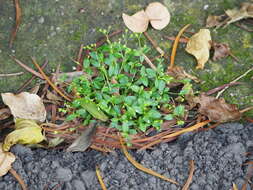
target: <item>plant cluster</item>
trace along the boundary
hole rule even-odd
[[[123,136],[127,137],[131,134],[135,134],[140,131],[144,132],[150,127],[155,127],[158,131],[165,120],[169,120],[176,119],[178,124],[183,124],[183,119],[185,112],[184,105],[179,103],[172,103],[175,99],[183,101],[185,95],[189,93],[191,89],[190,80],[187,79],[179,81],[185,86],[176,92],[172,92],[168,85],[176,81],[173,77],[166,74],[165,70],[162,64],[163,59],[157,59],[154,61],[157,66],[156,70],[144,66],[144,55],[148,53],[150,49],[145,45],[140,46],[140,35],[135,35],[139,42],[139,48],[129,48],[126,44],[120,41],[112,42],[108,39],[106,44],[98,48],[91,46],[85,47],[90,50],[89,57],[84,60],[83,65],[83,69],[86,74],[76,78],[72,82],[68,87],[68,91],[74,93],[76,98],[72,102],[67,105],[68,111],[72,113],[68,115],[67,120],[72,120],[76,118],[83,118],[83,125],[87,125],[96,118],[103,117],[110,127],[116,128],[121,132]],[[94,108],[92,114],[91,107]],[[91,106],[89,109],[88,104]]]

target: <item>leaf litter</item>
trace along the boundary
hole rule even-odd
[[[134,160],[128,152],[122,138],[118,134],[118,130],[113,128],[109,128],[103,125],[110,119],[93,101],[86,101],[82,103],[81,107],[91,115],[97,124],[99,119],[99,125],[92,125],[89,129],[78,117],[65,122],[66,114],[70,113],[74,110],[64,110],[62,98],[71,103],[73,98],[77,98],[75,91],[69,92],[67,88],[75,77],[88,76],[89,80],[93,80],[94,75],[88,75],[82,69],[81,65],[76,72],[66,73],[52,73],[52,80],[44,73],[43,69],[46,63],[41,68],[34,58],[31,59],[33,63],[39,71],[38,72],[30,68],[14,57],[12,57],[14,61],[33,74],[33,78],[38,77],[47,82],[43,87],[38,86],[37,91],[45,103],[45,108],[38,95],[25,92],[15,95],[11,93],[2,94],[3,99],[10,109],[6,108],[0,109],[0,121],[4,121],[10,117],[10,111],[14,117],[15,130],[6,137],[2,146],[4,151],[8,151],[12,145],[17,143],[24,144],[36,144],[43,141],[48,143],[48,147],[53,147],[63,142],[70,144],[68,151],[85,151],[88,147],[105,152],[111,152],[116,148],[121,148],[129,161],[137,168],[152,175],[159,177],[174,184],[178,183],[142,166]],[[179,123],[174,119],[168,121],[164,130],[149,137],[145,136],[156,130],[152,127],[145,133],[134,134],[127,138],[123,138],[132,145],[128,148],[141,150],[149,148],[157,144],[172,141],[182,134],[200,129],[213,122],[215,127],[219,123],[239,120],[243,113],[253,108],[251,107],[241,110],[235,105],[226,103],[224,99],[219,97],[224,90],[238,82],[235,82],[253,70],[249,70],[236,80],[215,89],[210,90],[210,93],[218,93],[216,98],[202,93],[196,96],[191,88],[181,82],[187,78],[199,83],[197,77],[191,75],[186,72],[183,67],[175,66],[175,60],[178,43],[181,42],[187,43],[186,51],[194,56],[198,63],[196,69],[203,69],[210,56],[210,49],[214,50],[213,59],[214,61],[226,58],[229,55],[233,56],[230,51],[230,47],[224,43],[217,43],[212,41],[209,29],[201,29],[189,38],[180,38],[189,26],[187,25],[181,29],[176,38],[173,38],[174,42],[170,59],[170,64],[167,70],[167,74],[174,77],[174,81],[168,85],[175,84],[171,88],[179,88],[183,92],[187,91],[185,99],[179,100],[176,99],[169,103],[175,106],[181,101],[189,105],[184,108],[186,115],[183,119],[183,122],[187,121],[188,125],[180,125],[188,128],[173,128]],[[159,2],[153,2],[148,5],[146,9],[138,12],[131,16],[123,13],[122,17],[125,24],[131,31],[144,34],[160,54],[160,58],[164,56],[164,51],[157,46],[157,43],[148,36],[147,31],[149,22],[154,29],[159,30],[164,28],[169,24],[171,17],[167,8]],[[216,16],[209,16],[207,20],[207,27],[218,27],[225,26],[243,19],[252,17],[253,8],[252,3],[243,3],[240,9],[233,9],[225,11],[226,15]],[[188,179],[183,188],[188,189],[193,177],[194,167],[194,162],[190,161],[190,170]],[[37,99],[40,105],[40,109],[36,109],[35,106],[28,109],[26,104],[29,104],[25,98],[26,96],[30,99]],[[196,116],[201,119],[188,121],[188,112],[194,108],[197,108]],[[147,55],[143,54],[143,58],[155,72],[158,68],[151,62],[155,59],[149,59]],[[81,47],[78,53],[77,63],[81,63],[85,59]],[[108,41],[108,37],[101,41],[97,42],[95,47],[98,48]],[[64,82],[58,79],[59,75],[68,76],[69,80]],[[53,118],[54,123],[44,123],[46,116]],[[97,167],[97,175],[101,182],[102,178]],[[170,109],[166,108],[164,114],[171,114]],[[122,32],[116,32],[108,35],[111,37]],[[16,99],[21,95],[25,96],[20,101]],[[89,56],[92,50],[89,50],[84,53]],[[21,89],[31,82],[31,78],[26,85],[25,83]],[[104,184],[100,182],[102,188],[106,189]],[[117,90],[117,97],[121,93]],[[41,134],[43,129],[46,135]],[[27,108],[24,111],[20,107]],[[118,84],[117,79],[116,82],[111,84]]]

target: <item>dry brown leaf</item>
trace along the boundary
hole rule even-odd
[[[48,90],[47,91],[46,96],[48,100],[57,101],[63,101],[63,99],[59,96],[55,94]]]
[[[0,109],[0,120],[2,120],[6,119],[11,116],[11,113],[9,108],[4,108]]]
[[[124,13],[122,15],[123,20],[128,29],[129,29],[134,32],[141,33],[146,31],[148,27],[149,19],[144,10],[142,10],[138,12],[131,16],[128,15]]]
[[[216,42],[212,43],[212,47],[214,50],[214,54],[212,58],[214,62],[215,61],[220,60],[220,59],[225,58],[230,55],[230,49],[228,45],[224,43],[214,43]]]
[[[42,100],[39,96],[35,94],[31,94],[27,92],[23,92],[21,93],[16,95],[12,93],[2,93],[1,95],[4,103],[10,108],[12,115],[16,118],[30,119],[33,120],[42,122],[45,121],[46,117],[46,110]]]
[[[170,17],[171,17],[169,12],[167,8],[162,4],[158,2],[153,2],[148,5],[145,11],[145,12],[148,17],[153,28],[160,30],[164,28],[168,25],[170,21]]]
[[[217,122],[221,123],[238,120],[241,118],[241,114],[238,108],[233,104],[227,104],[223,98],[216,99],[216,98],[202,94],[201,95],[195,98],[194,99],[195,103],[201,104],[200,105],[199,110],[198,110],[200,114],[207,116],[209,120],[210,120],[213,122]]]
[[[215,27],[226,26],[232,23],[236,22],[240,20],[249,18],[253,18],[253,3],[245,2],[247,3],[242,3],[240,9],[236,8],[227,10],[225,11],[226,15],[214,16],[209,16],[207,19],[206,26],[209,27]]]
[[[210,42],[211,42],[211,38],[210,31],[207,29],[200,29],[198,33],[194,34],[189,40],[187,44],[186,51],[191,54],[197,59],[198,63],[196,69],[203,69],[206,62],[208,61],[209,57],[209,51],[211,47]]]
[[[4,152],[2,148],[2,143],[0,143],[0,176],[2,176],[6,174],[11,168],[11,164],[15,161],[15,155],[13,153],[9,152]]]
[[[174,77],[174,78],[179,80],[183,79],[188,78],[195,81],[196,82],[200,82],[198,78],[194,76],[189,74],[185,71],[183,67],[178,66],[174,66],[174,67],[168,69],[167,74],[169,74],[169,75]]]
[[[208,28],[215,27],[219,27],[223,25],[222,22],[224,20],[223,15],[219,16],[213,15],[209,15],[206,21],[206,27]]]

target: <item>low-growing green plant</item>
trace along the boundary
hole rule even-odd
[[[107,37],[107,43],[100,47],[96,48],[93,46],[84,47],[90,50],[89,57],[84,60],[83,65],[83,71],[87,74],[74,79],[68,88],[68,92],[74,92],[76,98],[66,106],[71,113],[68,115],[67,120],[72,120],[76,118],[83,118],[83,125],[87,125],[95,119],[95,118],[107,122],[110,127],[116,128],[121,132],[123,136],[127,137],[131,134],[135,134],[140,131],[144,132],[150,127],[155,127],[158,131],[165,120],[177,119],[178,124],[183,124],[183,119],[185,112],[185,108],[183,104],[172,104],[173,100],[178,99],[184,99],[184,96],[190,92],[191,88],[190,80],[186,79],[181,81],[185,86],[177,92],[172,92],[168,86],[171,82],[175,82],[174,78],[166,74],[163,63],[164,59],[157,59],[153,62],[158,66],[156,70],[151,69],[143,64],[144,60],[144,54],[146,54],[151,50],[145,45],[141,45],[140,40],[140,35],[131,35],[133,39],[135,36],[139,43],[138,48],[131,48],[127,47],[126,42],[117,41],[112,43]],[[167,114],[161,110],[167,109]]]

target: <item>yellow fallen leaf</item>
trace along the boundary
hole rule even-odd
[[[186,51],[194,56],[197,60],[198,64],[196,68],[197,69],[203,69],[205,64],[208,60],[210,55],[209,51],[211,47],[210,42],[211,42],[211,38],[210,31],[207,29],[200,29],[198,33],[194,34],[189,40],[187,44]]]
[[[162,29],[168,25],[170,21],[170,14],[168,10],[164,5],[159,2],[153,2],[148,5],[145,11],[145,12],[147,15],[153,28],[158,29],[156,30],[160,30]]]
[[[2,143],[0,143],[0,176],[2,176],[6,174],[11,168],[11,164],[15,161],[15,155],[13,153],[9,152],[4,152],[2,148]]]
[[[238,190],[238,189],[237,185],[233,183],[233,190]]]
[[[122,15],[123,20],[125,24],[130,30],[134,32],[141,33],[146,31],[148,27],[149,20],[144,10],[142,10],[138,12],[131,16],[128,15],[124,13]]]
[[[31,120],[23,119],[16,119],[15,126],[15,130],[7,135],[4,141],[3,148],[4,151],[8,151],[12,145],[17,144],[36,144],[44,140],[45,139],[43,135],[42,134],[42,130],[35,121]]]

